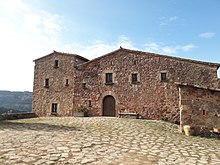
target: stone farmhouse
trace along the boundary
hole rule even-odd
[[[35,64],[33,98],[33,111],[39,116],[57,115],[60,116],[73,116],[75,109],[80,106],[86,107],[88,111],[88,116],[118,116],[122,112],[131,112],[139,114],[142,118],[149,119],[163,119],[172,122],[192,125],[200,121],[199,125],[207,125],[207,122],[213,121],[211,127],[220,127],[220,81],[217,76],[217,71],[220,66],[220,64],[216,63],[204,62],[186,59],[133,50],[126,49],[120,47],[119,49],[94,59],[90,60],[78,55],[58,52],[55,51],[50,54],[34,60]]]

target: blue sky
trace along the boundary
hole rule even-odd
[[[0,37],[1,49],[0,72],[1,77],[0,86],[0,90],[26,91],[24,90],[32,91],[33,81],[34,65],[33,60],[50,53],[54,50],[58,51],[78,54],[90,59],[97,57],[109,52],[117,49],[121,46],[126,48],[158,53],[173,56],[198,60],[220,63],[220,0],[133,0],[45,0],[0,0]]]

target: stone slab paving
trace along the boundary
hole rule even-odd
[[[72,117],[48,117],[41,118],[6,121],[0,121],[0,164],[9,165],[54,165],[75,164],[96,164],[119,165],[149,165],[154,164],[158,165],[171,164],[193,165],[191,164],[204,165],[208,164],[213,165],[220,165],[220,140],[197,137],[188,137],[178,133],[178,126],[161,121],[155,121],[132,119],[126,119],[106,117],[76,118]]]

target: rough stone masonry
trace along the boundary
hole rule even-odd
[[[39,116],[48,116],[52,115],[65,116],[73,116],[76,108],[82,106],[86,108],[89,116],[117,116],[122,112],[138,113],[142,118],[149,119],[161,119],[176,123],[180,123],[180,103],[179,84],[187,84],[185,88],[194,86],[203,87],[207,90],[211,89],[215,91],[220,88],[220,84],[217,75],[217,71],[220,66],[220,64],[185,59],[168,56],[145,52],[121,48],[92,60],[87,59],[78,55],[58,52],[55,51],[50,54],[35,60],[34,84],[33,95],[33,111]],[[219,99],[215,104],[220,104]]]

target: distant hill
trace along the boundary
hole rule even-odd
[[[13,112],[31,112],[32,106],[32,92],[24,91],[26,92],[16,92],[6,91],[0,90],[0,114],[10,111]]]

